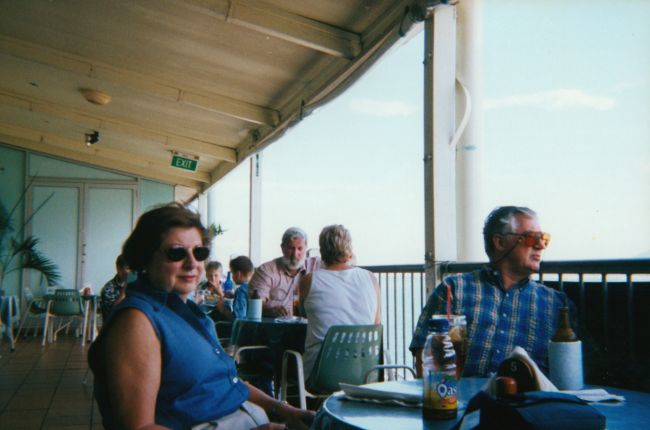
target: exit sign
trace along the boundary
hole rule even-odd
[[[178,153],[173,153],[172,156],[171,166],[176,168],[193,172],[196,172],[198,165],[198,157],[193,157]]]

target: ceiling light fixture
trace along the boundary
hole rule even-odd
[[[98,105],[103,106],[109,103],[113,99],[110,95],[104,92],[98,90],[88,89],[80,89],[85,99],[89,102]]]

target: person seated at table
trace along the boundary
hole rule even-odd
[[[248,291],[249,287],[248,285],[254,273],[254,265],[248,257],[244,256],[240,256],[231,260],[229,266],[233,282],[238,285],[235,291],[234,298],[232,302],[232,308],[229,307],[225,300],[220,300],[217,304],[215,310],[218,314],[219,320],[232,321],[235,319],[241,319],[246,317],[247,309],[247,303],[249,295]]]
[[[116,275],[103,286],[100,292],[100,307],[102,315],[102,321],[106,321],[114,305],[120,302],[125,296],[125,290],[130,271],[130,269],[125,259],[121,254],[115,259]]]
[[[139,279],[127,289],[126,298],[115,307],[100,335],[90,348],[88,356],[90,366],[95,376],[95,396],[101,412],[105,428],[146,429],[160,428],[185,429],[200,425],[202,429],[217,429],[284,428],[284,426],[263,426],[268,422],[267,413],[284,420],[290,428],[305,429],[313,418],[313,413],[292,407],[268,396],[238,379],[236,365],[219,343],[213,322],[187,297],[196,289],[204,269],[203,262],[209,255],[209,233],[201,223],[199,215],[178,204],[170,204],[150,210],[141,216],[134,230],[123,245],[123,254],[130,267],[138,272]]]
[[[445,314],[449,304],[450,314],[466,315],[469,340],[469,348],[463,375],[468,376],[487,376],[498,369],[499,364],[508,357],[516,346],[522,346],[543,371],[547,370],[548,343],[556,330],[560,308],[568,305],[573,311],[573,305],[564,293],[547,287],[530,279],[531,275],[539,270],[543,252],[549,244],[550,235],[541,230],[537,214],[527,207],[504,206],[493,210],[486,219],[483,231],[485,250],[489,259],[489,264],[476,271],[448,276],[433,291],[420,315],[410,348],[415,358],[418,376],[422,374],[422,351],[426,338],[428,321],[433,314]],[[452,303],[446,302],[449,296]]]
[[[196,304],[200,304],[208,297],[214,298],[217,302],[223,299],[224,295],[222,287],[223,269],[222,264],[218,261],[210,261],[205,265],[206,280],[199,285],[196,293],[192,298]]]
[[[305,378],[309,376],[328,329],[334,325],[381,324],[380,292],[378,283],[374,275],[365,269],[354,267],[351,263],[353,256],[351,235],[343,225],[332,225],[324,227],[319,236],[319,242],[322,265],[320,269],[303,277],[299,286],[299,294],[300,304],[308,320],[303,359]]]
[[[278,317],[293,316],[294,300],[297,291],[297,287],[302,277],[318,268],[320,261],[318,257],[305,258],[308,243],[306,233],[298,227],[291,227],[284,232],[281,243],[282,256],[263,264],[259,266],[250,282],[249,295],[255,289],[262,300],[262,311],[264,316],[271,317]]]

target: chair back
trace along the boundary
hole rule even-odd
[[[381,364],[383,327],[379,325],[343,325],[330,327],[322,344],[313,369],[306,383],[307,390],[313,393],[329,393],[340,390],[339,382],[359,385],[364,384],[366,375],[372,367]]]
[[[55,291],[51,311],[52,314],[63,316],[74,316],[83,314],[83,307],[80,294],[76,289],[59,289]]]

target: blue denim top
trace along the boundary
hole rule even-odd
[[[111,319],[115,317],[122,309],[134,308],[143,312],[151,323],[161,344],[162,358],[161,384],[156,402],[156,423],[175,429],[188,428],[196,424],[216,419],[235,411],[249,396],[248,387],[238,378],[235,363],[225,352],[218,340],[213,321],[209,318],[191,301],[183,302],[177,294],[164,292],[150,287],[146,279],[141,278],[134,284],[130,284],[126,291],[126,298],[116,306]]]
[[[246,318],[247,311],[248,291],[248,283],[242,283],[236,290],[233,302],[233,313],[235,319],[241,319]]]

